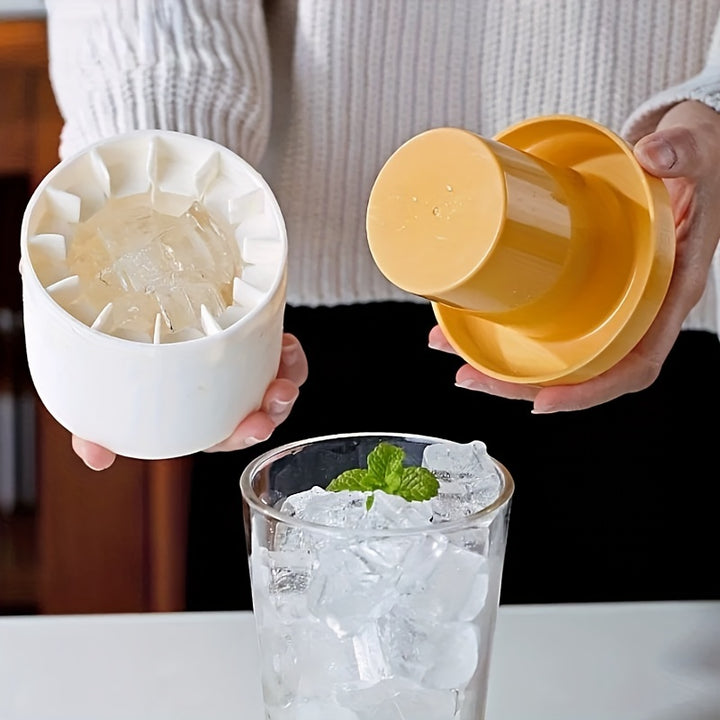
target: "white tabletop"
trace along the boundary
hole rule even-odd
[[[250,613],[182,613],[75,616],[0,617],[0,720],[192,720],[262,720],[253,619]],[[501,606],[495,642],[487,720],[718,720],[720,716],[720,602]]]

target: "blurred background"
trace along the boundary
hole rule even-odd
[[[31,382],[25,358],[20,277],[18,271],[20,230],[24,209],[35,187],[58,162],[58,146],[62,121],[54,101],[48,75],[46,32],[43,0],[0,0],[0,275],[0,614],[23,614],[170,611],[185,609],[185,578],[188,494],[190,467],[187,459],[149,463],[121,458],[100,478],[84,466],[72,452],[69,434],[49,416],[38,401]]]

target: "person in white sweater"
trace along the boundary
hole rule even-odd
[[[272,437],[278,442],[314,433],[381,428],[435,434],[459,440],[481,439],[522,478],[554,474],[556,489],[544,488],[550,500],[572,491],[556,476],[562,466],[574,479],[591,471],[586,483],[601,482],[597,460],[600,445],[621,456],[625,441],[636,455],[625,472],[646,471],[643,493],[662,469],[688,473],[687,455],[696,451],[702,428],[688,436],[668,423],[679,413],[693,414],[693,398],[718,399],[720,296],[720,173],[720,0],[502,0],[135,0],[47,0],[51,80],[65,122],[59,152],[65,158],[100,139],[134,129],[163,128],[205,136],[228,147],[259,169],[277,196],[287,224],[290,250],[286,344],[278,379],[268,388],[262,409],[242,421],[234,434],[214,450],[240,450]],[[632,353],[605,374],[578,385],[543,388],[499,382],[458,361],[433,319],[428,303],[393,287],[373,264],[365,234],[365,213],[371,186],[384,162],[405,140],[432,126],[458,126],[489,137],[519,120],[557,112],[591,118],[628,138],[644,168],[665,181],[673,202],[678,240],[675,269],[667,299],[651,328]],[[222,460],[205,453],[196,459],[198,477],[226,474],[234,484],[247,455],[231,452]],[[75,450],[92,468],[105,469],[115,458],[110,452],[74,437]],[[673,465],[656,449],[678,439],[691,445],[683,463]],[[653,445],[637,455],[639,424],[653,437]],[[548,514],[544,528],[557,526],[559,515]],[[208,502],[207,481],[195,491]],[[603,465],[617,482],[621,469]],[[567,421],[558,411],[582,410]],[[510,540],[508,566],[515,562]]]

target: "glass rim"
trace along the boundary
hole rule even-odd
[[[321,435],[289,442],[266,451],[249,462],[242,471],[239,482],[243,502],[252,509],[265,517],[295,528],[304,528],[320,534],[366,538],[442,533],[464,528],[476,521],[494,514],[509,503],[514,491],[514,481],[508,469],[499,461],[491,455],[488,455],[495,465],[502,479],[502,488],[497,498],[491,503],[476,512],[451,520],[438,522],[437,524],[388,529],[366,528],[347,528],[325,525],[297,518],[286,514],[262,501],[252,486],[252,479],[258,470],[277,458],[287,455],[308,446],[334,440],[373,438],[389,440],[398,439],[433,443],[456,444],[460,443],[435,436],[414,433],[362,431]]]

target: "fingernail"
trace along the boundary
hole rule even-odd
[[[111,466],[113,462],[101,463],[92,463],[88,461],[84,461],[87,467],[92,470],[98,472],[105,470]]]
[[[537,415],[552,414],[556,412],[557,411],[553,408],[549,408],[541,409],[532,408],[531,410],[531,414]]]
[[[289,365],[295,363],[297,359],[299,354],[297,345],[293,342],[282,345],[282,353],[284,362]]]
[[[476,381],[470,379],[461,381],[455,383],[455,386],[459,388],[477,390],[483,390],[484,386]]]
[[[295,401],[293,400],[287,401],[283,401],[275,399],[270,402],[268,406],[268,414],[273,415],[280,415],[285,412],[290,405]]]
[[[265,437],[260,438],[253,436],[248,437],[244,439],[243,447],[250,447],[265,441],[268,440],[272,433],[273,432],[269,432]]]
[[[641,150],[652,163],[658,166],[669,170],[676,164],[678,159],[674,148],[669,142],[662,138],[655,138],[647,141],[640,146]]]

